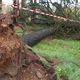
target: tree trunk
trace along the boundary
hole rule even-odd
[[[33,46],[37,43],[43,39],[48,36],[50,36],[54,34],[56,33],[54,32],[58,29],[56,28],[57,29],[53,28],[48,28],[50,29],[46,29],[36,32],[34,32],[30,34],[22,36],[22,38],[23,42],[24,42],[30,46]]]
[[[7,13],[7,6],[5,5],[3,7],[3,3],[4,4],[6,4],[4,0],[2,0],[2,6],[1,5],[2,9],[2,13],[5,14]]]
[[[21,0],[21,6],[24,7],[26,6],[26,1],[28,0]]]
[[[2,10],[2,6],[0,6],[0,14]],[[0,4],[2,4],[2,0],[0,0]]]

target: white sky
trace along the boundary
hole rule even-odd
[[[12,4],[12,1],[14,0],[3,0],[1,1],[5,4]]]
[[[12,1],[14,0],[1,0],[5,3],[8,4],[12,4]],[[58,0],[52,0],[52,2],[56,2],[60,0]],[[36,0],[38,1],[40,0]]]
[[[8,4],[12,4],[12,1],[14,0],[1,0],[5,3]],[[59,2],[59,0],[52,0],[52,2]],[[79,1],[80,3],[80,0],[78,0]],[[40,0],[36,0],[38,1]]]

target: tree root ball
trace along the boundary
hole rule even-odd
[[[52,72],[48,71],[39,58],[36,54],[23,43],[10,27],[10,25],[5,27],[2,24],[0,27],[0,80],[57,80],[56,77],[54,69],[50,69],[54,71]]]

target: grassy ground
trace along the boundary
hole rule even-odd
[[[58,80],[80,80],[80,41],[69,39],[63,39],[57,38],[59,39],[55,38],[57,39],[49,39],[51,38],[47,39],[49,38],[46,39],[42,41],[38,44],[32,48],[34,52],[35,52],[40,56],[44,57],[48,57],[50,59],[54,60],[55,58],[59,61],[56,62],[58,62],[56,66],[55,64],[56,75],[57,73]],[[18,35],[22,35],[22,31],[23,32],[21,29],[17,29],[16,32]],[[48,65],[49,63],[46,61],[43,62]]]
[[[69,39],[50,39],[52,40],[48,39],[46,39],[40,42],[40,43],[33,47],[33,50],[41,56],[46,56],[51,59],[57,58],[59,61],[63,61],[62,62],[57,64],[56,66],[55,64],[55,69],[57,74],[58,80],[80,80],[80,41]],[[63,78],[65,79],[62,79]]]

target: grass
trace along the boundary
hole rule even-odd
[[[38,55],[42,56],[46,56],[50,58],[58,58],[62,60],[64,62],[56,65],[54,66],[57,68],[55,68],[58,79],[58,80],[62,80],[61,78],[65,78],[63,77],[67,78],[63,80],[67,80],[80,80],[80,41],[69,39],[56,39],[48,40],[50,39],[46,39],[40,42],[40,43],[33,47],[33,52],[34,50],[37,54],[38,52]]]
[[[17,35],[22,35],[23,31],[21,28],[16,28],[15,31]]]
[[[46,39],[42,41],[41,42],[32,48],[34,52],[35,52],[39,55],[43,57],[44,56],[46,56],[51,59],[55,58],[59,58],[61,60],[65,62],[62,63],[58,63],[60,64],[55,65],[55,69],[57,76],[58,80],[62,80],[62,78],[66,78],[63,80],[80,80],[80,41],[69,39]],[[16,29],[16,34],[18,35],[22,35],[22,31],[23,32],[21,29]],[[43,63],[47,65],[48,65],[48,62],[47,61],[43,59]]]

